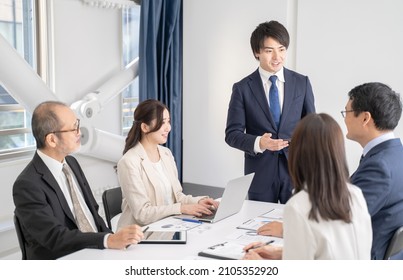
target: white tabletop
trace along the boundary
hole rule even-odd
[[[149,260],[161,260],[196,259],[199,252],[208,247],[218,243],[228,241],[228,236],[232,235],[237,231],[242,231],[235,228],[248,220],[256,217],[274,209],[280,209],[284,206],[279,204],[259,202],[246,200],[240,212],[234,215],[212,224],[208,223],[204,223],[199,226],[187,231],[187,244],[139,244],[131,246],[125,250],[103,249],[105,250],[91,249],[84,249],[61,258],[67,260],[82,260],[86,259],[91,260],[128,260],[132,259]]]

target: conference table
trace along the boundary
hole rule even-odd
[[[239,231],[246,231],[236,228],[245,222],[264,214],[275,209],[282,209],[284,205],[280,204],[262,202],[245,200],[241,210],[237,213],[222,220],[214,223],[203,223],[198,225],[187,231],[187,244],[141,244],[133,245],[124,250],[104,249],[105,250],[93,249],[84,249],[60,258],[62,260],[136,260],[169,260],[198,259],[198,253],[210,246],[224,242],[229,241],[228,237]]]

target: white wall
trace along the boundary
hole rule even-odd
[[[258,65],[250,48],[249,42],[251,33],[259,23],[274,18],[286,25],[287,13],[287,1],[265,0],[255,0],[247,2],[240,0],[220,0],[188,1],[184,0],[183,37],[183,181],[223,187],[226,181],[237,176],[243,175],[243,153],[228,146],[224,141],[227,110],[233,84],[256,69]]]
[[[343,118],[339,112],[344,109],[348,99],[347,92],[357,85],[367,82],[379,81],[389,85],[396,91],[403,94],[403,81],[402,77],[403,69],[403,34],[402,30],[403,20],[401,13],[403,9],[403,1],[397,0],[384,0],[381,5],[378,0],[342,0],[336,1],[304,0],[298,6],[297,69],[303,73],[308,74],[314,87],[317,111],[329,113],[339,122],[342,129],[346,131]],[[363,149],[357,143],[347,140],[346,146],[350,172],[356,170]],[[403,137],[403,122],[401,121],[394,133],[399,137]]]
[[[258,64],[253,58],[249,44],[250,35],[258,23],[274,19],[282,22],[291,32],[291,45],[289,50],[287,67],[309,76],[314,89],[317,111],[329,113],[337,120],[345,132],[345,126],[340,113],[346,104],[348,91],[358,84],[369,81],[380,81],[388,84],[397,91],[403,93],[403,83],[401,77],[403,70],[403,39],[402,34],[403,18],[400,14],[403,9],[403,2],[398,0],[386,0],[380,5],[378,0],[344,0],[332,1],[310,0],[299,1],[295,0],[274,0],[268,1],[254,0],[247,2],[239,0],[201,1],[188,1],[184,0],[184,127],[183,178],[184,182],[194,182],[216,186],[223,186],[227,180],[243,174],[243,152],[229,147],[225,142],[224,138],[227,110],[233,84],[257,68]],[[361,146],[346,139],[347,156],[351,172],[355,170],[362,150]],[[396,131],[397,136],[403,136],[402,123]]]

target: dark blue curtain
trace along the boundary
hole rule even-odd
[[[139,97],[141,101],[151,98],[159,100],[168,106],[170,110],[172,129],[167,142],[167,147],[171,149],[177,164],[180,181],[182,177],[182,0],[142,0],[141,3],[139,59]]]

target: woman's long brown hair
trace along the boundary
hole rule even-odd
[[[130,149],[136,145],[141,139],[142,134],[141,128],[141,124],[144,123],[148,125],[152,128],[148,133],[154,132],[159,130],[163,123],[163,113],[165,109],[168,110],[167,106],[157,100],[153,99],[148,99],[138,104],[134,112],[134,119],[133,124],[126,138],[123,153],[124,154]],[[152,122],[155,120],[154,126],[152,127]]]
[[[347,187],[347,182],[349,181],[343,133],[340,127],[332,117],[326,114],[309,114],[300,121],[294,132],[289,150],[289,169],[296,193],[305,190],[308,192],[312,207],[308,218],[318,221],[320,216],[323,220],[342,220],[347,223],[351,223],[351,217],[350,194]]]

